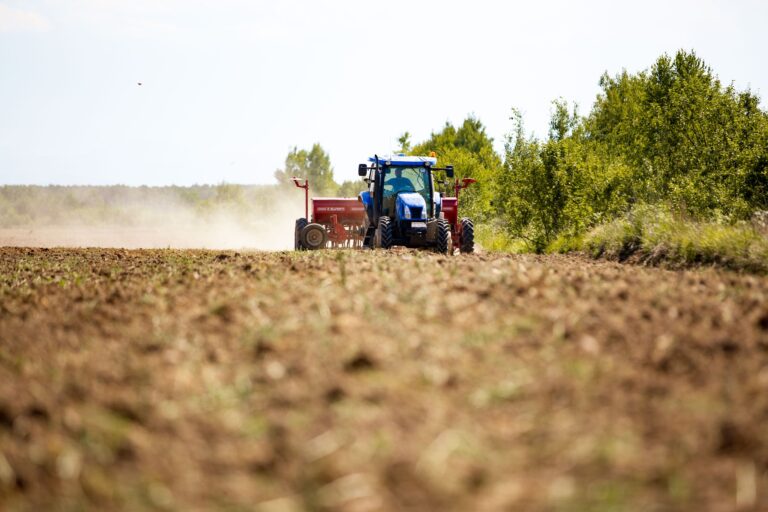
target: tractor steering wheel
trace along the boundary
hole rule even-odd
[[[415,188],[412,184],[404,186],[402,189],[395,191],[393,185],[384,184],[384,193],[385,197],[392,197],[402,193],[411,193],[416,192]],[[387,186],[391,187],[391,190],[386,190]]]
[[[408,186],[407,186],[397,192],[400,193],[411,193],[416,192],[416,191],[415,187],[411,184]]]

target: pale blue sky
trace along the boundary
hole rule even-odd
[[[268,183],[292,146],[307,147],[318,141],[330,153],[338,180],[355,178],[356,164],[372,153],[396,149],[396,139],[406,129],[419,141],[448,121],[458,123],[471,113],[482,119],[501,150],[504,135],[510,131],[509,113],[512,106],[522,109],[528,129],[545,134],[551,101],[560,96],[588,110],[596,95],[600,74],[647,68],[661,53],[693,48],[723,80],[768,96],[768,1],[542,1],[536,2],[391,0],[383,2],[302,0],[276,1],[217,0],[0,0],[0,184],[120,184]]]

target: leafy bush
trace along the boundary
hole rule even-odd
[[[484,250],[494,252],[508,252],[519,253],[526,252],[527,248],[525,243],[518,238],[512,237],[507,230],[495,223],[478,224],[475,228],[475,237],[476,241]]]
[[[674,215],[667,207],[641,207],[626,216],[599,226],[589,232],[580,240],[570,239],[569,250],[584,250],[596,257],[607,257],[621,260],[634,256],[645,262],[656,263],[663,261],[684,264],[716,264],[730,268],[762,272],[768,271],[768,239],[750,224],[745,222],[730,224],[723,221],[697,222]],[[550,249],[559,250],[555,243]]]

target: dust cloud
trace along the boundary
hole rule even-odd
[[[218,187],[179,188],[121,187],[38,187],[29,195],[30,187],[18,187],[17,195],[6,186],[0,196],[0,246],[23,247],[90,247],[135,249],[144,248],[276,250],[293,249],[294,220],[304,215],[303,191],[278,187],[251,187],[227,185],[225,191]]]

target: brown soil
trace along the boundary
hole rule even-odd
[[[765,510],[768,503],[768,278],[710,270],[677,272],[560,256],[441,256],[420,252],[239,253],[206,251],[0,248],[0,510],[216,510]]]

